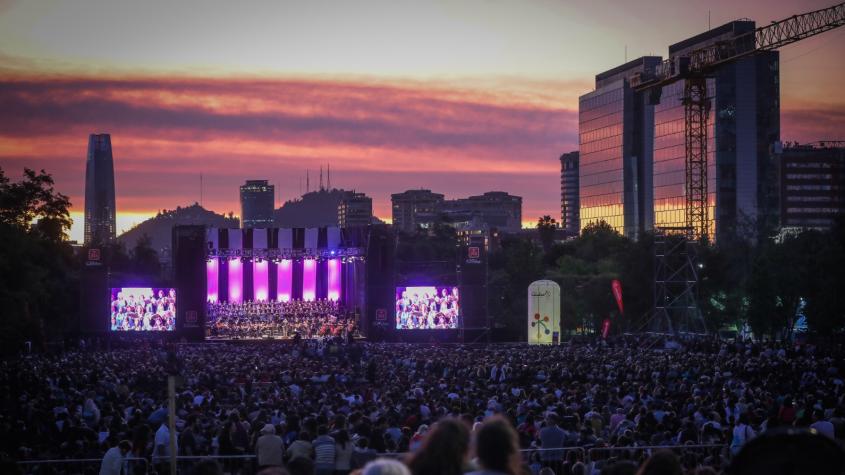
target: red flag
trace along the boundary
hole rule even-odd
[[[609,333],[611,323],[609,318],[607,318],[603,320],[603,321],[601,330],[603,339],[606,339]]]
[[[622,289],[621,282],[615,278],[612,282],[612,291],[619,309],[620,314],[624,314],[623,304]]]

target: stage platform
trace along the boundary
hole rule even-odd
[[[244,343],[255,342],[294,342],[294,337],[278,336],[267,336],[265,337],[206,337],[204,341],[211,343],[217,343],[240,342]],[[326,339],[322,337],[315,338],[303,338],[299,341],[320,341]],[[367,341],[367,337],[361,336],[354,337],[354,341],[359,342],[363,342]]]

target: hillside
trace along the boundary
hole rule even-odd
[[[274,211],[274,220],[277,227],[312,227],[337,226],[337,208],[342,198],[351,192],[339,189],[322,190],[305,193],[300,199],[286,201],[283,206]]]
[[[174,210],[164,210],[154,217],[142,222],[128,231],[120,235],[117,239],[125,245],[128,250],[132,249],[138,240],[145,234],[151,238],[153,247],[162,258],[168,258],[170,254],[172,228],[177,225],[203,225],[222,228],[239,227],[239,220],[235,217],[227,217],[205,209],[195,202],[192,206],[184,207],[178,207]]]

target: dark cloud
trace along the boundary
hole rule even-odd
[[[154,137],[181,137],[187,134],[194,139],[228,137],[311,145],[330,144],[411,149],[480,147],[530,149],[542,145],[563,146],[574,141],[575,113],[570,110],[514,105],[494,104],[443,96],[433,91],[326,83],[309,84],[298,81],[254,82],[218,80],[177,82],[132,81],[59,80],[55,81],[9,81],[0,83],[0,133],[7,136],[32,137],[55,134],[70,127],[80,130],[112,130]],[[236,105],[244,100],[266,105],[267,111],[239,110]],[[196,97],[197,103],[170,103],[167,97]],[[204,105],[216,100],[232,102],[232,108]]]

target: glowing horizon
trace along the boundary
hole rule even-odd
[[[560,219],[559,155],[578,149],[578,97],[592,89],[594,75],[641,55],[666,55],[668,45],[705,31],[709,15],[714,27],[740,17],[752,18],[760,25],[798,13],[828,6],[832,0],[790,0],[692,3],[646,0],[622,14],[613,2],[488,2],[480,0],[401,3],[379,0],[356,2],[279,2],[252,7],[226,2],[207,3],[154,1],[137,4],[100,0],[27,2],[12,0],[0,3],[0,165],[13,181],[24,168],[44,169],[55,177],[57,190],[69,196],[73,204],[71,238],[81,240],[86,145],[89,133],[112,134],[119,233],[160,211],[199,202],[216,213],[239,212],[238,187],[246,179],[267,179],[277,187],[276,207],[302,193],[306,168],[314,190],[320,165],[331,164],[333,186],[364,192],[373,198],[375,216],[390,221],[390,194],[422,186],[453,198],[497,190],[523,197],[524,224],[531,226],[542,214]],[[780,67],[782,141],[840,140],[845,120],[845,101],[839,85],[845,78],[845,27],[782,48]]]

